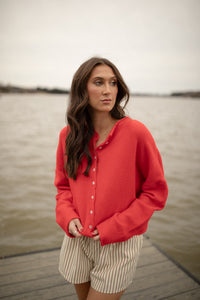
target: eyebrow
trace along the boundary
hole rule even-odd
[[[98,76],[91,79],[94,79],[92,80],[101,79],[102,80],[103,79],[104,80],[106,78]],[[115,76],[113,76],[108,79],[117,79],[117,77]]]

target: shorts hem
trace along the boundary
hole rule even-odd
[[[114,290],[108,290],[107,292],[107,289],[96,288],[95,283],[94,285],[91,281],[91,286],[95,291],[106,294],[112,294],[119,293],[126,290],[133,282],[133,280],[131,280],[131,281],[120,288],[112,289]]]
[[[65,275],[67,274],[65,274],[59,269],[60,274],[63,276],[66,281],[72,284],[80,284],[88,282],[92,282],[91,281],[90,279],[86,280],[88,279],[84,280],[74,280],[68,279],[70,278]]]
[[[91,283],[91,287],[98,292],[106,294],[113,294],[121,292],[126,290],[133,282],[133,280],[131,280],[131,281],[120,288],[112,289],[114,290],[109,290],[101,288],[96,288],[96,284],[91,281],[91,279],[81,280],[72,280],[67,277],[66,274],[65,274],[59,269],[60,274],[64,277],[65,280],[71,284],[80,284],[84,283],[89,282]]]

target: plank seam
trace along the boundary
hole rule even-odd
[[[195,288],[185,291],[178,293],[175,294],[167,297],[161,298],[159,300],[169,299],[179,295],[184,295],[186,293],[194,291],[199,289],[199,287],[198,287],[196,288]]]

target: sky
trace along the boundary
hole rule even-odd
[[[92,56],[99,56],[108,58],[117,66],[131,92],[169,93],[175,91],[200,90],[200,0],[70,0],[0,0],[0,83],[17,85],[29,87],[70,88],[72,78],[79,65]]]

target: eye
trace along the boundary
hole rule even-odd
[[[117,82],[118,81],[114,80],[110,82],[111,87],[112,86],[116,86],[117,84]]]
[[[95,85],[100,86],[102,83],[102,81],[98,80],[94,82]]]

